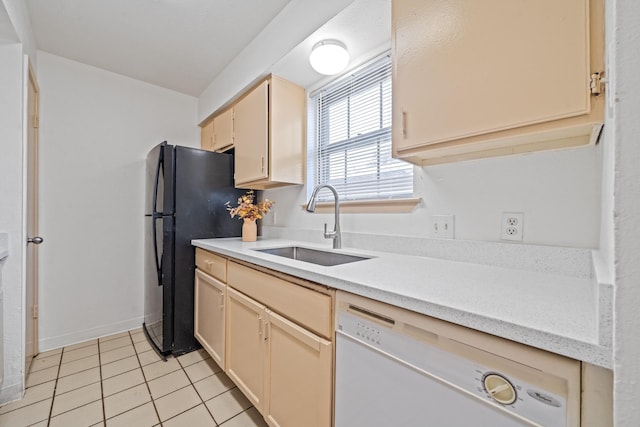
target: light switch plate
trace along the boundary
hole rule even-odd
[[[431,215],[431,236],[437,238],[450,239],[454,239],[454,215],[451,214],[447,215]]]

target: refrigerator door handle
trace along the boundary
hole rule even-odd
[[[157,207],[158,189],[160,174],[161,170],[164,171],[164,150],[161,149],[160,151],[157,168],[156,167],[155,179],[153,199],[153,211],[154,217],[158,211]],[[154,235],[155,237],[155,232]]]
[[[153,215],[153,237],[154,257],[158,279],[158,286],[163,286],[162,277],[162,261],[159,256],[158,252],[158,248],[157,241],[158,243],[157,233],[156,220],[163,219],[161,216],[157,216]]]

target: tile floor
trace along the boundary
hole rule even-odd
[[[151,348],[141,328],[42,353],[33,360],[27,380],[24,399],[0,407],[0,427],[89,427],[98,426],[151,427],[155,426],[180,427],[220,426],[227,427],[261,427],[266,426],[261,416],[203,349],[163,362]]]

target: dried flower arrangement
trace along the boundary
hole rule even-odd
[[[245,219],[253,221],[260,219],[267,214],[275,202],[268,199],[254,204],[255,194],[253,190],[249,190],[247,193],[239,198],[237,207],[231,207],[230,202],[226,202],[226,206],[232,218],[237,216],[241,219]]]

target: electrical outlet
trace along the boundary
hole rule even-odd
[[[501,229],[501,240],[519,241],[523,240],[524,213],[503,212],[502,216]]]
[[[437,238],[450,239],[454,239],[454,215],[431,215],[431,236]]]

